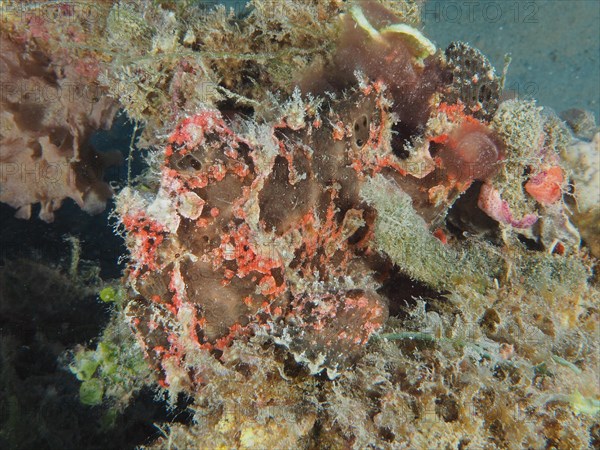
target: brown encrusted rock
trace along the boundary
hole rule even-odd
[[[109,128],[118,106],[104,95],[92,81],[81,70],[80,61],[72,65],[54,65],[50,57],[39,50],[30,49],[2,35],[2,53],[0,57],[0,80],[2,84],[2,97],[0,101],[0,147],[1,181],[0,200],[17,209],[17,217],[27,219],[31,216],[32,204],[41,203],[40,218],[48,223],[54,219],[54,211],[58,209],[65,198],[71,198],[83,209],[92,214],[102,211],[108,198],[112,195],[112,189],[102,181],[102,173],[108,165],[119,163],[121,159],[119,152],[97,153],[88,142],[93,131],[102,128]]]

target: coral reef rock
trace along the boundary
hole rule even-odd
[[[148,151],[148,169],[116,196],[117,231],[123,235],[129,250],[121,315],[127,321],[153,374],[147,382],[159,386],[174,404],[181,393],[192,403],[195,423],[167,427],[153,447],[306,448],[581,448],[598,442],[598,339],[598,292],[595,263],[573,222],[572,181],[581,212],[586,208],[588,182],[563,155],[570,150],[575,161],[584,150],[573,147],[570,131],[553,113],[523,99],[501,100],[500,83],[486,57],[466,44],[454,43],[445,53],[418,30],[418,2],[287,2],[281,10],[255,0],[245,16],[235,16],[220,7],[200,18],[199,9],[169,2],[116,3],[106,16],[108,48],[124,40],[133,42],[112,60],[102,82],[132,74],[137,89],[114,94],[131,118],[146,122],[144,141],[155,145]],[[215,85],[203,98],[193,88],[205,81]]]
[[[2,42],[2,54],[0,58],[0,80],[2,84],[2,97],[0,101],[0,152],[1,178],[0,200],[17,209],[16,216],[27,220],[31,215],[33,204],[41,203],[39,217],[46,222],[54,221],[54,213],[66,198],[72,199],[83,209],[92,214],[102,211],[113,193],[111,187],[102,180],[104,168],[121,163],[120,152],[99,153],[92,148],[89,138],[96,129],[109,129],[118,106],[96,82],[97,61],[92,58],[70,58],[58,38],[64,30],[54,27],[50,17],[46,21],[36,13],[13,17],[8,9],[5,17],[8,27],[14,27],[11,34],[3,32],[0,38]],[[78,33],[74,28],[69,35],[75,38]]]

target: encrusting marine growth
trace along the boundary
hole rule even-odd
[[[180,393],[190,397],[195,416],[193,425],[173,424],[152,447],[281,448],[581,448],[598,444],[598,338],[597,238],[591,233],[598,210],[586,198],[597,186],[598,139],[577,138],[559,118],[528,100],[502,98],[502,84],[484,55],[464,42],[454,42],[443,52],[420,31],[416,2],[287,2],[289,7],[269,11],[265,2],[254,0],[245,18],[228,15],[222,6],[200,18],[193,9],[161,2],[116,3],[106,13],[106,48],[125,35],[132,45],[106,62],[100,81],[131,117],[145,124],[144,140],[151,145],[147,172],[117,194],[114,216],[131,254],[123,281],[125,296],[115,320],[127,321],[154,375],[153,380],[175,400]],[[110,82],[128,73],[136,78],[136,90],[116,91]],[[93,353],[78,353],[100,367],[101,346]],[[119,344],[111,343],[110,361],[119,359]],[[152,48],[148,59],[137,58],[149,44]],[[78,372],[88,383],[98,375]],[[210,83],[211,91],[194,89]],[[576,161],[586,161],[582,174]]]
[[[393,261],[374,249],[376,211],[360,196],[361,186],[380,174],[416,195],[422,215],[429,218],[433,209],[438,216],[476,179],[485,179],[494,172],[503,155],[502,145],[492,129],[462,111],[462,103],[437,105],[437,115],[444,115],[446,127],[425,135],[428,141],[439,145],[435,157],[425,148],[419,156],[432,162],[426,173],[413,173],[410,151],[405,159],[395,155],[407,149],[404,141],[421,137],[435,103],[436,89],[443,90],[444,60],[434,53],[436,48],[415,29],[388,24],[396,17],[380,5],[373,4],[364,9],[354,6],[344,21],[342,34],[330,66],[324,65],[324,72],[336,77],[327,80],[329,99],[323,99],[318,88],[303,87],[311,92],[305,99],[297,89],[288,102],[281,104],[269,123],[239,118],[226,121],[219,111],[208,107],[183,120],[169,137],[160,169],[160,188],[154,197],[145,197],[128,188],[119,195],[117,210],[131,246],[130,284],[135,293],[129,308],[130,320],[143,339],[147,354],[161,372],[165,387],[187,378],[192,386],[205,382],[201,371],[190,374],[184,346],[218,354],[235,339],[263,333],[289,349],[298,362],[306,363],[313,374],[325,368],[332,379],[339,369],[355,362],[355,356],[386,320],[389,300],[377,293],[394,271]],[[364,49],[350,68],[345,54],[356,47]],[[308,69],[305,85],[323,80]],[[416,217],[411,224],[425,231],[428,226]],[[399,124],[403,134],[393,129]]]

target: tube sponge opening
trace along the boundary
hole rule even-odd
[[[502,160],[504,155],[504,150],[500,140],[495,137],[488,127],[476,123],[466,123],[449,136],[447,141],[438,154],[444,167],[450,176],[460,181],[479,180],[485,180],[495,173],[498,167],[498,162]]]

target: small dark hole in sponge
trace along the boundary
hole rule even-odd
[[[363,115],[355,121],[353,129],[355,134],[355,142],[358,147],[362,147],[369,138],[369,126],[368,128],[369,122],[367,116]]]
[[[172,158],[172,165],[176,168],[180,170],[184,171],[192,169],[196,171],[200,170],[202,167],[202,165],[198,158],[191,154],[181,155],[176,153]]]
[[[200,170],[202,165],[201,164],[198,160],[192,157],[191,156],[189,163],[191,167],[195,170]]]

